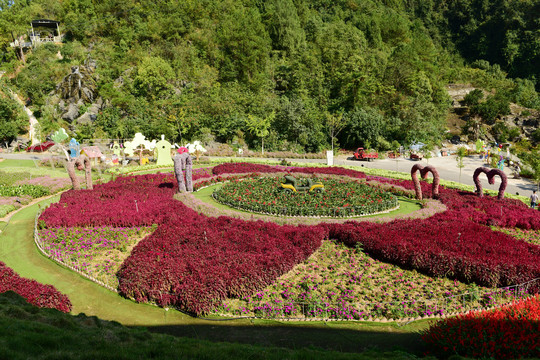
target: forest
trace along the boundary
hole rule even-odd
[[[0,5],[0,69],[6,72],[0,85],[23,96],[40,122],[42,138],[62,126],[80,140],[94,138],[127,139],[139,131],[156,140],[161,134],[178,143],[190,140],[217,141],[228,144],[275,151],[318,152],[332,147],[353,148],[359,146],[387,150],[417,141],[436,145],[447,136],[446,123],[451,101],[446,90],[447,84],[460,83],[483,89],[487,96],[469,100],[475,113],[487,124],[508,113],[510,102],[540,111],[539,85],[540,73],[540,1],[536,0],[266,0],[211,0],[159,1],[110,0],[105,2],[88,0],[49,0],[21,1],[1,0]],[[95,97],[103,99],[96,116],[85,123],[70,122],[61,117],[54,96],[58,86],[73,66],[90,65]],[[30,19],[50,19],[58,21],[64,38],[61,44],[48,43],[21,54],[9,44],[16,38],[27,33]],[[5,141],[24,131],[25,122],[5,94],[0,99],[0,140]],[[540,139],[539,133],[525,145],[531,149]],[[88,101],[81,105],[80,112],[93,105]]]

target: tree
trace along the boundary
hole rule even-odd
[[[275,113],[273,110],[268,116],[264,118],[254,115],[248,115],[246,122],[247,127],[250,132],[256,136],[261,138],[262,146],[262,154],[264,154],[264,139],[269,133],[269,129],[271,124],[275,117]]]
[[[8,99],[0,95],[0,141],[10,141],[16,138],[20,134],[24,132],[26,123],[25,119],[20,112],[16,104],[9,99]]]
[[[347,128],[345,136],[347,146],[351,148],[355,148],[359,146],[366,148],[368,143],[377,148],[377,138],[383,136],[383,132],[386,127],[384,117],[377,109],[369,108],[357,108],[350,112],[346,115],[347,119]]]
[[[346,127],[348,123],[348,118],[344,117],[342,112],[338,112],[333,114],[326,112],[326,123],[331,140],[331,149],[334,153],[334,140],[344,127]]]
[[[153,98],[159,98],[166,94],[164,93],[171,88],[170,82],[174,77],[174,72],[168,62],[167,63],[163,58],[150,56],[143,59],[137,70],[137,74],[134,80],[134,85],[137,91],[141,95]]]
[[[459,179],[460,184],[461,182],[462,167],[463,169],[464,167],[463,159],[467,154],[467,149],[464,147],[459,147],[456,152],[456,156],[457,166],[460,170]]]
[[[526,152],[522,154],[522,158],[526,165],[528,165],[532,171],[532,175],[533,179],[537,182],[537,188],[540,192],[540,151],[536,150],[538,151],[530,152]]]

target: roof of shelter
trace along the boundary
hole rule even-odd
[[[31,24],[32,24],[33,27],[44,27],[56,29],[57,26],[60,22],[52,20],[44,19],[38,19],[36,20],[32,20]]]
[[[98,158],[102,156],[103,155],[98,146],[89,146],[81,149],[81,153],[82,152],[90,158]]]

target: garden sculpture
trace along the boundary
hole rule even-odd
[[[79,171],[85,169],[86,187],[87,190],[93,190],[91,171],[91,162],[89,158],[85,155],[81,155],[76,158],[67,160],[66,168],[69,176],[72,182],[73,190],[80,190],[80,185],[79,180],[75,172],[75,165]]]
[[[61,143],[69,137],[64,128],[61,128],[55,132],[51,137],[52,140],[56,143]]]
[[[173,165],[173,161],[171,155],[171,147],[172,147],[171,143],[167,141],[164,139],[164,135],[161,135],[161,139],[160,141],[156,143],[156,147],[155,147],[157,155],[157,159],[156,163],[157,165],[166,166]]]
[[[420,171],[421,177],[425,180],[429,172],[431,172],[433,176],[432,193],[432,198],[438,198],[439,194],[438,188],[440,180],[438,172],[435,167],[429,165],[425,167],[419,164],[415,164],[411,169],[411,176],[414,184],[416,196],[418,200],[422,200],[423,198],[422,192],[420,184],[420,181],[416,175],[417,171]]]
[[[80,153],[80,144],[75,140],[77,139],[72,138],[69,143],[70,157],[73,159],[79,157]]]
[[[135,151],[139,151],[139,162],[142,166],[143,151],[152,151],[156,145],[156,141],[154,139],[152,142],[148,141],[142,133],[136,133],[133,140],[130,142],[124,142],[124,152],[126,155],[133,156]]]
[[[174,164],[174,168],[176,177],[178,184],[178,188],[177,192],[180,193],[186,192],[186,190],[189,192],[193,192],[192,177],[192,159],[189,153],[189,150],[185,147],[181,147],[177,150],[178,154],[173,158]],[[184,168],[185,170],[185,182],[184,179]]]
[[[307,184],[303,185],[298,184],[298,180],[290,175],[285,175],[285,181],[281,181],[281,187],[284,191],[291,192],[305,191],[314,192],[320,192],[324,191],[324,185],[320,182],[315,182],[309,178],[307,180]]]
[[[121,157],[121,148],[117,141],[116,140],[113,144],[112,149],[114,154],[119,158]]]
[[[489,169],[485,167],[480,167],[475,170],[473,176],[473,180],[476,186],[476,192],[478,193],[479,197],[483,197],[483,189],[480,181],[478,177],[479,177],[480,173],[484,173],[487,175],[489,184],[494,184],[494,177],[497,175],[501,177],[501,184],[499,188],[498,196],[497,197],[499,200],[504,198],[504,193],[507,186],[507,176],[502,170],[498,169]]]

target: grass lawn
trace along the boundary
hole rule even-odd
[[[324,350],[317,346],[302,347],[299,342],[290,347],[290,337],[278,345],[272,344],[244,344],[224,342],[220,339],[224,331],[213,331],[218,335],[212,337],[212,342],[201,338],[207,331],[200,327],[187,326],[175,328],[177,335],[183,335],[187,332],[197,332],[200,336],[181,336],[175,337],[165,334],[149,333],[146,328],[137,327],[127,328],[115,322],[107,322],[95,317],[89,317],[82,315],[74,316],[54,310],[35,308],[15,293],[9,292],[0,295],[0,359],[27,359],[31,358],[64,359],[223,359],[342,359],[415,359],[415,356],[401,351],[380,351],[369,349],[359,355],[359,347],[353,343],[357,339],[348,337],[343,329],[327,329],[338,336],[347,337],[348,343],[357,348],[350,352],[342,348],[335,351]],[[281,336],[296,335],[294,328],[290,327],[293,333],[285,331]],[[175,333],[172,328],[159,330]],[[271,327],[273,333],[282,330]],[[319,337],[311,332],[315,341]],[[250,342],[246,333],[246,342]],[[363,336],[372,336],[368,332]],[[249,329],[257,327],[252,325]]]

